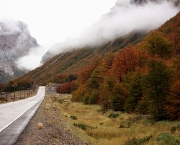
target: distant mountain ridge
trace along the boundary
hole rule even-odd
[[[95,47],[85,47],[77,49],[74,49],[58,54],[51,58],[47,61],[41,66],[29,72],[25,75],[23,76],[26,77],[33,78],[34,82],[40,85],[45,85],[49,82],[54,82],[55,76],[59,74],[64,74],[68,75],[73,74],[77,74],[85,67],[93,62],[97,59],[101,57],[103,57],[109,52],[115,53],[115,52],[119,51],[119,50],[132,45],[136,45],[139,42],[143,40],[143,39],[147,34],[148,33],[143,31],[141,32],[133,32],[123,37],[120,37],[108,42],[105,44],[101,46]]]
[[[16,61],[20,58],[26,55],[28,55],[27,54],[31,48],[39,46],[35,38],[32,37],[29,32],[28,27],[25,23],[11,19],[4,19],[0,21],[0,82],[3,83],[7,82],[8,81],[13,78],[20,76],[26,73],[25,69],[24,71],[23,71],[17,68],[15,62]],[[6,77],[4,76],[5,74],[6,76]]]
[[[86,47],[79,49],[73,50],[66,52],[58,54],[52,58],[50,59],[41,66],[31,71],[24,76],[24,77],[28,77],[33,78],[33,79],[36,83],[45,85],[50,82],[54,82],[55,80],[55,76],[61,74],[67,74],[65,75],[73,74],[77,74],[84,68],[93,62],[100,57],[101,58],[103,58],[108,52],[112,52],[113,53],[125,48],[135,46],[140,42],[148,35],[147,32],[134,32],[130,34],[123,37],[120,37],[106,43],[106,44],[99,47],[95,47],[91,48]],[[177,30],[179,30],[180,16],[180,11],[177,15],[169,20],[159,28],[156,31],[163,33],[165,37],[169,40],[173,42],[174,46],[174,50],[176,49],[178,55],[180,53],[179,48],[180,48],[179,37],[180,32]],[[176,38],[178,38],[178,40],[176,43]]]
[[[130,34],[123,37],[120,37],[106,43],[106,44],[99,47],[95,47],[91,48],[86,47],[79,49],[73,50],[66,52],[58,54],[52,58],[50,59],[41,66],[31,71],[25,75],[23,76],[26,77],[33,78],[33,79],[37,84],[41,84],[45,85],[48,83],[57,81],[55,80],[57,75],[61,74],[63,75],[78,74],[82,69],[91,64],[96,60],[96,59],[105,57],[105,56],[108,52],[112,52],[113,53],[125,48],[135,46],[140,42],[144,40],[145,36],[148,36],[147,32],[134,32]],[[158,31],[164,34],[165,37],[173,43],[174,47],[174,51],[178,54],[180,53],[180,44],[179,40],[180,32],[179,33],[180,25],[180,11],[177,15],[169,20],[155,31]]]
[[[133,25],[134,21],[139,22],[135,20],[130,22],[130,24],[122,23],[123,26],[119,25],[119,22],[116,21],[121,21],[121,17],[122,15],[121,13],[119,17],[119,12],[124,11],[130,12],[131,8],[134,8],[134,6],[139,6],[143,7],[147,4],[149,3],[154,4],[160,4],[163,2],[170,2],[177,7],[179,7],[180,5],[180,0],[117,0],[116,4],[111,8],[110,12],[107,13],[102,16],[99,21],[98,21],[94,24],[86,31],[76,40],[71,41],[67,41],[53,45],[48,51],[42,58],[41,63],[44,63],[51,58],[59,53],[64,52],[66,52],[72,49],[80,48],[88,46],[93,47],[99,45],[99,46],[104,44],[108,41],[112,41],[117,38],[120,37],[124,37],[122,36],[127,35],[133,31],[141,31],[146,29],[147,25],[149,25],[148,23],[145,25],[142,24],[143,27],[138,27],[138,29],[126,30],[126,26],[124,25]],[[158,27],[152,27],[148,30],[156,29]],[[111,29],[114,27],[117,27],[118,24],[118,28]],[[136,23],[136,25],[140,25],[140,23]],[[126,19],[125,17],[122,18]],[[158,28],[160,25],[159,23]],[[114,20],[114,25],[113,23]],[[54,50],[56,49],[57,51]]]

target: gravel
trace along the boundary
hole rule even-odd
[[[45,99],[40,106],[35,115],[31,120],[23,132],[20,136],[17,141],[14,145],[89,145],[89,143],[85,143],[79,138],[73,134],[68,130],[67,129],[64,122],[59,118],[55,107],[53,107],[52,102],[47,94]],[[37,125],[40,123],[44,124],[43,125],[42,129]]]

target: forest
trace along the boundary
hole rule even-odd
[[[162,120],[166,119],[173,120],[179,120],[180,118],[180,69],[180,49],[179,44],[180,32],[180,28],[179,14],[167,22],[157,30],[152,31],[145,37],[143,41],[134,46],[133,45],[129,45],[115,53],[110,52],[106,53],[105,57],[99,57],[92,63],[83,69],[79,74],[76,83],[76,90],[72,92],[72,101],[81,102],[85,104],[99,104],[104,112],[111,109],[115,111],[122,111],[130,113],[151,114],[155,120]]]

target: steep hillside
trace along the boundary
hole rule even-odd
[[[157,28],[164,23],[170,18],[174,16],[178,12],[179,8],[179,0],[123,0],[117,0],[116,4],[113,6],[109,12],[101,16],[99,20],[95,23],[92,25],[79,36],[79,38],[68,38],[66,41],[58,43],[52,46],[48,51],[43,57],[41,62],[43,63],[45,62],[57,54],[71,49],[78,48],[93,46],[100,46],[107,43],[108,41],[112,41],[116,38],[122,37],[129,34],[133,31],[149,31]],[[168,12],[163,12],[164,10],[165,8]]]
[[[111,52],[116,52],[123,48],[134,45],[143,40],[144,36],[146,36],[146,32],[134,32],[124,37],[121,37],[109,42],[104,45],[100,47],[94,48],[96,47],[90,48],[84,48],[72,50],[68,52],[59,54],[52,58],[43,65],[40,67],[26,74],[25,76],[28,77],[32,78],[36,83],[42,84],[46,84],[50,82],[53,82],[55,75],[60,74],[78,74],[80,70],[81,70],[89,64],[93,63],[92,62],[100,57],[104,57],[105,54],[110,51]],[[180,24],[179,26],[180,20],[180,14],[179,12],[176,16],[168,21],[157,30],[161,32],[167,37],[165,38],[167,38],[174,43],[174,49],[178,54],[179,52],[179,38],[180,32],[179,34]]]
[[[131,46],[135,46],[138,42],[142,41],[144,37],[147,33],[149,30],[149,28],[146,32],[144,28],[140,28],[138,29],[134,29],[129,32],[129,30],[125,33],[127,34],[122,33],[120,37],[111,39],[107,39],[107,38],[104,39],[95,34],[99,33],[104,34],[101,30],[97,29],[96,28],[97,32],[93,33],[94,38],[87,37],[90,35],[84,36],[89,33],[84,33],[81,37],[83,36],[83,38],[81,42],[85,44],[84,47],[77,47],[80,45],[75,45],[69,48],[61,48],[66,51],[59,53],[58,51],[52,54],[49,50],[45,55],[43,61],[44,62],[49,59],[50,60],[45,63],[40,67],[32,71],[25,75],[26,76],[31,78],[37,83],[42,84],[46,84],[49,82],[53,82],[55,79],[55,75],[62,74],[78,74],[80,70],[81,70],[89,64],[90,64],[95,60],[96,60],[105,56],[107,52],[116,52],[123,48]],[[122,8],[122,3],[124,9],[130,5],[133,9],[133,4],[141,5],[146,4],[146,3],[151,1],[158,3],[162,2],[159,0],[131,0],[131,5],[128,0],[127,5],[123,5],[127,3],[123,3],[119,0],[117,0],[117,2],[110,12],[101,18],[102,19],[107,19],[111,17],[115,17],[113,15],[118,16],[113,12],[118,11]],[[91,42],[92,40],[101,41],[98,46],[93,45],[91,46],[85,43],[86,38]],[[179,3],[179,0],[169,1],[174,3],[177,7]],[[173,28],[172,32],[169,32],[168,35],[174,35],[174,31],[175,29]],[[124,27],[119,26],[117,30],[123,29]],[[164,26],[164,27],[168,27],[168,26],[167,22]],[[120,32],[114,31],[118,34],[122,32],[120,30]],[[55,56],[52,58],[50,57]],[[97,22],[98,23],[102,21]],[[168,36],[167,37],[169,40]]]
[[[38,45],[35,38],[31,37],[30,32],[29,34],[28,26],[22,22],[9,19],[5,19],[7,20],[1,20],[0,23],[0,72],[4,72],[2,73],[0,73],[1,79],[0,77],[0,82],[3,83],[7,82],[8,81],[13,78],[23,75],[23,74],[28,71],[23,70],[25,71],[20,70],[16,67],[15,62],[16,61],[20,58],[26,55],[32,47],[37,47]],[[10,77],[5,77],[5,76],[9,76]]]
[[[131,113],[149,114],[156,120],[163,120],[167,119],[172,120],[180,120],[180,108],[179,110],[180,102],[179,92],[180,84],[180,44],[179,46],[180,35],[179,31],[180,27],[180,11],[175,17],[171,19],[159,28],[159,29],[151,31],[140,43],[134,46],[129,46],[113,54],[109,53],[95,63],[92,63],[82,70],[78,76],[76,89],[72,94],[72,101],[78,102],[82,102],[85,104],[99,104],[104,112],[108,110],[119,111],[123,111]],[[55,89],[59,93],[64,93],[69,91],[68,88],[73,89],[73,81],[70,83],[66,81],[64,85],[60,85]]]
[[[31,71],[24,76],[28,77],[33,78],[35,82],[39,83],[40,84],[46,84],[53,81],[55,75],[60,74],[78,74],[80,70],[100,57],[102,57],[108,52],[116,52],[121,49],[128,46],[129,45],[134,45],[141,41],[143,39],[147,32],[132,32],[132,33],[126,36],[115,39],[99,47],[87,47],[76,49],[63,53],[61,53],[55,56],[45,63],[40,67],[35,69],[36,70]]]

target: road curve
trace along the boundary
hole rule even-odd
[[[16,140],[17,138],[26,126],[34,114],[41,103],[45,96],[45,88],[44,86],[40,86],[38,90],[37,95],[34,96],[26,99],[14,102],[3,104],[0,105],[0,145],[9,145],[13,144]],[[9,138],[12,138],[12,141],[9,140]],[[15,135],[15,137],[12,136]],[[13,132],[14,130],[14,134]]]

